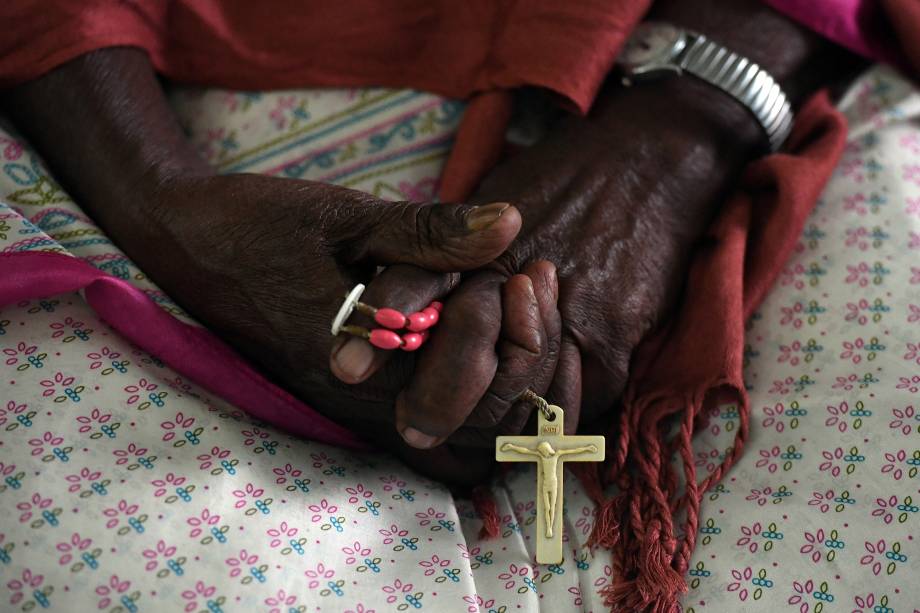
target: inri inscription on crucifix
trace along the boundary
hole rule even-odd
[[[565,461],[604,461],[604,436],[565,436],[563,432],[564,412],[559,406],[549,405],[548,410],[554,419],[548,421],[542,412],[538,412],[538,434],[534,436],[499,436],[496,441],[496,460],[514,462],[535,462],[537,466],[537,513],[536,558],[539,563],[556,564],[562,561],[563,470]]]

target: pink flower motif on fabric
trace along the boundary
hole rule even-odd
[[[747,600],[749,592],[742,582],[749,583],[753,576],[752,568],[748,566],[743,569],[732,569],[731,574],[733,581],[728,584],[726,588],[727,592],[738,592],[739,600],[743,602]]]
[[[68,540],[57,543],[55,547],[58,551],[62,553],[58,560],[59,565],[65,565],[71,562],[75,556],[88,549],[92,543],[92,539],[83,537],[78,533],[74,532]]]
[[[78,473],[67,475],[65,476],[65,480],[70,484],[67,489],[67,491],[72,493],[80,490],[81,488],[90,486],[92,482],[94,482],[100,479],[102,475],[100,471],[94,471],[87,467],[83,467]]]
[[[12,594],[9,604],[16,605],[23,600],[26,594],[40,587],[44,581],[44,576],[40,574],[34,574],[31,569],[25,568],[19,578],[13,579],[6,583]]]
[[[272,471],[277,477],[275,481],[276,484],[282,485],[286,483],[289,476],[295,479],[302,476],[302,471],[293,467],[289,462],[282,467],[274,467]]]
[[[760,544],[758,538],[760,537],[762,530],[762,526],[760,522],[756,522],[750,526],[741,526],[741,532],[742,536],[736,541],[736,546],[746,548],[752,553],[756,553],[758,551]]]
[[[904,355],[903,354],[903,359],[907,361],[911,361],[920,366],[920,342],[915,343],[913,342],[906,342],[906,351]]]
[[[150,483],[157,488],[154,492],[154,497],[158,498],[164,496],[168,490],[177,488],[183,485],[187,479],[177,475],[172,472],[168,472],[162,479],[153,479]]]
[[[116,601],[118,600],[120,595],[124,594],[130,588],[131,582],[128,580],[121,580],[118,576],[113,574],[106,583],[96,587],[95,592],[101,598],[98,603],[98,609],[102,610],[106,609]]]
[[[157,389],[158,385],[144,378],[138,380],[137,384],[128,385],[122,389],[130,395],[126,401],[129,406],[138,402],[144,392],[151,392]]]
[[[39,514],[53,505],[53,499],[49,497],[45,498],[36,492],[31,497],[24,501],[17,503],[16,507],[21,513],[19,517],[19,522],[24,523],[30,520],[34,514]]]
[[[14,416],[19,415],[25,412],[27,408],[26,403],[18,403],[10,399],[4,407],[0,407],[0,426],[6,425],[8,421],[15,421]]]
[[[746,500],[755,502],[759,506],[763,506],[767,503],[774,492],[773,487],[767,486],[761,489],[759,488],[752,488],[749,495],[746,496]]]
[[[42,434],[40,438],[33,438],[28,441],[29,445],[32,446],[31,455],[36,456],[43,454],[45,451],[46,446],[50,448],[58,447],[63,444],[63,437],[58,436],[49,431],[47,431]]]
[[[430,559],[421,560],[418,565],[425,569],[423,574],[426,576],[431,576],[441,569],[448,567],[450,564],[450,559],[443,559],[435,553]]]
[[[907,323],[920,323],[920,305],[916,304],[909,304],[909,313],[907,319]]]
[[[908,457],[906,449],[900,449],[895,452],[884,452],[884,458],[886,462],[881,469],[881,473],[890,475],[894,480],[899,481],[906,475],[911,478],[913,478],[920,474],[920,449],[915,449],[911,457]]]
[[[777,471],[781,464],[780,456],[782,452],[779,446],[777,445],[769,449],[762,449],[758,450],[759,458],[754,467],[761,468],[766,468],[768,472],[773,473]]]
[[[144,569],[148,572],[154,571],[158,565],[161,558],[164,562],[176,555],[177,547],[169,545],[162,539],[158,539],[154,548],[147,548],[142,553],[143,557],[147,559]]]
[[[318,505],[314,504],[308,505],[309,510],[314,513],[311,518],[311,522],[316,523],[325,519],[323,516],[325,514],[332,515],[338,512],[339,508],[335,505],[331,505],[326,498],[323,498]]]
[[[835,496],[833,490],[829,490],[825,492],[813,492],[811,498],[808,503],[809,506],[817,506],[822,513],[826,513],[830,508]]]
[[[103,515],[109,518],[104,525],[108,529],[112,529],[119,525],[121,516],[128,520],[139,510],[139,505],[135,504],[130,504],[122,498],[114,507],[110,507],[103,510]]]
[[[334,569],[328,568],[321,562],[313,568],[309,569],[304,572],[305,576],[309,579],[308,586],[311,590],[321,585],[322,580],[327,580],[333,578],[336,574]]]
[[[286,542],[285,539],[293,539],[298,533],[299,529],[289,524],[283,520],[277,528],[270,528],[265,532],[272,538],[269,544],[272,549],[277,548]]]
[[[230,568],[230,577],[235,578],[245,571],[247,566],[254,566],[258,561],[259,557],[257,554],[250,552],[245,549],[241,549],[238,554],[225,560],[225,562]]]
[[[203,508],[201,512],[196,516],[191,516],[186,519],[186,523],[192,528],[189,533],[189,538],[195,539],[212,526],[214,526],[220,522],[221,516],[213,513],[207,508]]]
[[[112,417],[112,413],[104,413],[97,408],[93,408],[88,415],[79,415],[75,418],[77,422],[81,424],[78,429],[78,432],[85,433],[92,431],[96,426],[108,423]]]
[[[258,499],[264,494],[264,489],[256,487],[253,483],[250,482],[245,485],[243,489],[239,489],[233,490],[233,496],[238,498],[233,507],[239,509],[247,505],[247,498]]]
[[[347,565],[352,565],[364,558],[370,556],[372,551],[370,547],[362,546],[360,542],[356,541],[355,542],[342,548],[341,551],[347,555],[345,561]]]
[[[911,182],[920,187],[920,165],[916,164],[908,164],[904,165],[902,178],[907,181]]]
[[[920,267],[910,266],[911,273],[911,277],[909,281],[910,284],[920,284]]]
[[[207,586],[204,582],[199,580],[195,584],[193,589],[184,590],[181,594],[182,598],[188,601],[184,609],[185,613],[190,613],[199,608],[198,601],[199,598],[210,599],[216,592],[216,586]]]
[[[279,589],[274,596],[265,597],[264,603],[271,608],[268,613],[286,613],[291,610],[298,610],[294,606],[297,601],[297,596],[293,594],[287,594],[284,589]]]
[[[91,352],[86,354],[86,357],[91,360],[90,367],[91,370],[95,370],[100,368],[104,365],[105,361],[114,361],[121,357],[121,353],[114,351],[107,346],[103,346],[98,352]]]
[[[903,436],[910,436],[915,428],[920,434],[920,413],[915,409],[913,405],[909,405],[903,408],[892,408],[891,412],[893,417],[889,424],[890,429],[899,431]]]
[[[131,460],[145,456],[148,450],[147,448],[142,448],[133,443],[129,443],[128,447],[124,449],[117,449],[112,452],[118,459],[116,461],[116,465],[121,465],[125,464]]]

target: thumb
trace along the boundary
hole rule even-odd
[[[366,216],[369,222],[364,228],[355,259],[369,259],[378,264],[405,263],[440,272],[457,272],[479,268],[494,260],[506,250],[520,231],[522,220],[518,209],[507,203],[495,203],[479,206],[445,203],[398,203],[373,207],[373,213]]]

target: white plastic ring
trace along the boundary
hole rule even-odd
[[[343,325],[353,312],[365,289],[365,285],[358,283],[351,291],[345,299],[334,319],[331,329],[332,336],[337,336],[340,332]]]

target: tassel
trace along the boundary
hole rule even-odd
[[[586,544],[590,548],[599,547],[610,549],[614,548],[620,540],[621,533],[622,511],[627,498],[624,494],[620,494],[612,499],[602,502],[598,507],[596,520],[591,534]]]
[[[476,486],[472,492],[472,500],[475,511],[483,523],[479,536],[480,539],[485,540],[497,537],[500,533],[500,528],[501,518],[493,495],[490,489],[486,486]]]
[[[629,441],[627,450],[618,452],[619,470],[606,473],[609,480],[618,482],[621,492],[612,498],[606,498],[594,474],[579,472],[587,492],[598,504],[597,518],[588,544],[613,549],[614,579],[597,592],[614,612],[676,613],[680,611],[679,596],[688,589],[683,573],[687,570],[695,541],[700,501],[704,493],[723,476],[738,455],[747,437],[748,423],[748,401],[741,388],[737,388],[741,421],[733,451],[716,471],[696,487],[691,485],[682,496],[678,495],[678,480],[668,461],[676,451],[688,483],[697,483],[697,477],[692,454],[693,425],[702,409],[702,397],[687,397],[677,403],[630,399],[626,406],[619,435]],[[661,424],[678,409],[686,412],[677,440],[666,442]],[[682,509],[687,516],[679,522],[677,518]]]

